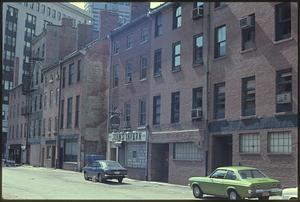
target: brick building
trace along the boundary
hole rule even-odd
[[[258,168],[271,177],[280,180],[283,186],[297,186],[297,147],[298,143],[297,122],[298,75],[297,60],[297,44],[298,40],[297,33],[298,27],[297,14],[298,8],[296,3],[256,3],[231,3],[220,4],[218,3],[212,4],[209,9],[211,14],[210,41],[209,68],[210,75],[209,82],[209,129],[210,133],[209,150],[209,170],[224,165],[238,165],[253,166]]]
[[[107,158],[119,161],[122,165],[128,169],[128,177],[143,180],[147,179],[147,161],[148,145],[147,136],[149,132],[147,128],[149,121],[149,86],[149,80],[151,76],[150,68],[150,39],[151,27],[150,20],[146,14],[149,8],[149,2],[146,3],[132,3],[132,19],[131,23],[129,23],[112,31],[110,35],[111,43],[110,80],[109,102],[110,108],[110,116],[120,118],[120,124],[118,128],[109,128],[108,151]]]
[[[17,164],[26,163],[26,149],[27,127],[27,120],[24,115],[29,112],[25,102],[27,102],[26,97],[23,92],[22,83],[9,91],[9,101],[10,99],[9,108],[9,123],[8,127],[9,129],[7,145],[8,145],[8,157],[10,160],[14,160]]]
[[[107,82],[107,72],[109,60],[109,41],[107,38],[107,33],[117,25],[118,16],[110,12],[102,11],[100,15],[106,19],[101,25],[100,37],[96,39],[91,26],[78,27],[77,42],[77,49],[66,56],[60,62],[60,73],[61,77],[59,117],[59,129],[57,149],[58,159],[58,167],[60,168],[79,171],[83,168],[86,155],[95,154],[106,155],[107,127],[107,91],[108,87]]]

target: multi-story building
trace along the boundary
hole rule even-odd
[[[107,109],[107,96],[108,92],[107,77],[107,72],[109,61],[109,40],[106,38],[109,31],[117,26],[118,15],[107,11],[102,11],[100,15],[105,21],[101,24],[100,35],[97,39],[93,38],[92,34],[88,34],[85,36],[78,35],[78,43],[87,36],[89,36],[82,48],[79,47],[74,51],[69,54],[60,61],[60,69],[61,81],[60,90],[59,131],[57,148],[58,160],[58,167],[60,168],[79,171],[83,168],[86,156],[91,154],[106,155],[107,119],[108,114]],[[93,33],[92,26],[85,27],[86,33]]]
[[[23,92],[22,83],[9,91],[10,108],[9,111],[9,123],[8,142],[7,140],[8,148],[8,157],[10,160],[14,160],[17,164],[26,163],[26,149],[27,127],[27,120],[24,115],[30,112],[26,104],[27,103],[26,96]]]
[[[227,2],[211,4],[209,9],[210,15],[210,39],[203,40],[211,47],[209,51],[209,110],[209,170],[224,165],[241,165],[257,167],[266,174],[281,181],[283,186],[297,186],[298,133],[297,131],[298,123],[297,105],[298,101],[298,56],[297,49],[298,38],[297,3],[289,2],[282,3],[278,2],[270,3],[245,3]]]
[[[74,24],[83,23],[91,21],[91,16],[83,10],[69,3],[50,3],[28,2],[21,3],[13,2],[3,3],[3,23],[2,27],[3,33],[3,42],[2,47],[3,55],[2,66],[3,74],[2,87],[3,93],[2,100],[3,98],[2,111],[2,129],[4,140],[7,132],[8,106],[8,90],[18,85],[28,79],[30,65],[31,49],[31,41],[34,35],[38,35],[41,33],[47,24],[55,24],[59,25],[64,17],[72,18]],[[5,142],[3,142],[3,148],[5,148]]]
[[[113,12],[118,13],[119,17],[119,25],[125,24],[129,22],[130,20],[131,9],[130,8],[130,3],[126,2],[86,2],[85,5],[85,9],[91,16],[92,14],[92,23],[94,30],[99,31],[101,25],[101,21],[100,12],[103,10],[105,10]]]
[[[109,99],[111,123],[114,124],[113,119],[121,120],[118,128],[109,128],[110,132],[108,142],[107,158],[118,160],[122,165],[128,169],[128,176],[132,178],[145,180],[148,179],[147,166],[147,158],[148,142],[147,138],[149,131],[146,129],[149,122],[150,105],[149,101],[150,79],[151,75],[150,68],[150,44],[151,22],[147,15],[150,2],[146,3],[131,3],[136,5],[135,9],[132,9],[132,14],[136,17],[133,21],[112,31],[110,35],[111,43],[110,80],[110,90]]]
[[[31,80],[30,86],[26,86],[23,90],[28,92],[28,101],[30,108],[30,112],[28,116],[29,129],[28,136],[28,150],[29,164],[39,166],[44,164],[43,157],[44,157],[45,149],[41,148],[41,141],[42,129],[51,126],[51,120],[44,121],[43,112],[48,113],[48,110],[52,110],[54,94],[54,90],[47,91],[48,87],[55,78],[45,77],[42,72],[43,69],[47,69],[58,63],[59,60],[76,49],[76,32],[77,30],[73,25],[72,19],[62,18],[62,26],[49,24],[42,33],[32,40],[32,53],[33,57],[32,65]],[[29,83],[24,82],[24,86]],[[46,92],[44,89],[46,86]]]

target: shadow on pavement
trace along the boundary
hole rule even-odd
[[[122,183],[117,182],[117,181],[108,180],[105,182],[103,183],[109,185],[115,185],[113,186],[118,185],[131,185],[131,183],[122,182]]]

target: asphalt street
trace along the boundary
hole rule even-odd
[[[82,173],[57,169],[53,169],[27,166],[23,166],[19,167],[2,167],[2,197],[5,199],[190,199],[194,199],[191,189],[186,186],[173,185],[165,183],[148,182],[129,179],[125,178],[122,184],[120,184],[114,180],[104,183],[85,181]]]

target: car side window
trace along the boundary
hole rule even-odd
[[[234,180],[236,180],[236,176],[233,171],[228,171],[225,177],[225,179]]]
[[[225,175],[227,171],[225,170],[218,170],[212,174],[210,178],[224,179]]]
[[[91,166],[92,167],[97,167],[99,163],[97,162],[93,162]]]

